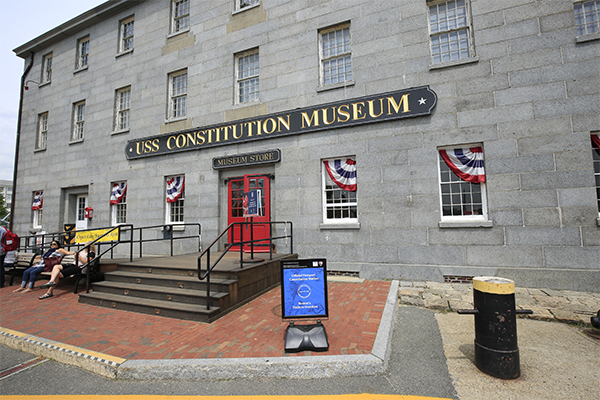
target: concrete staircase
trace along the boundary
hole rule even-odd
[[[115,263],[112,271],[104,273],[105,281],[94,283],[91,293],[80,293],[79,302],[99,306],[181,319],[210,323],[234,309],[246,303],[280,283],[281,276],[280,259],[297,258],[296,254],[273,255],[273,259],[259,262],[247,263],[241,269],[239,261],[239,253],[231,253],[226,255],[211,274],[210,287],[210,300],[207,295],[207,283],[198,279],[197,268],[197,254],[169,257],[157,257],[141,259],[136,261]],[[213,253],[210,260],[216,260],[220,254]],[[208,311],[207,302],[211,303]],[[204,262],[201,268],[206,269]]]

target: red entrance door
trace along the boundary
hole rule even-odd
[[[260,216],[253,217],[252,222],[256,223],[265,222],[270,222],[270,179],[269,175],[246,175],[242,177],[231,178],[228,183],[228,224],[239,222],[250,222],[252,219],[243,217],[243,203],[244,193],[254,190],[260,190],[262,206]],[[243,228],[243,241],[250,241],[252,234],[255,241],[269,237],[270,233],[270,228],[269,224],[254,224],[252,233],[249,225]],[[269,252],[269,242],[267,241],[254,242],[254,252]],[[235,226],[233,231],[234,233],[234,242],[240,241],[241,235],[240,226]],[[243,249],[246,253],[250,251],[250,245],[246,244]],[[239,251],[239,246],[234,246],[231,250]]]

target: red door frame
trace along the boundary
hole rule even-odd
[[[250,174],[242,176],[228,179],[228,225],[237,222],[250,222],[251,218],[243,218],[243,198],[245,193],[251,190],[260,189],[262,202],[262,216],[252,217],[252,223],[270,222],[270,182],[271,176],[268,174]],[[254,224],[252,233],[248,224],[244,228],[243,237],[244,241],[249,241],[252,235],[255,240],[270,238],[270,224]],[[264,240],[266,241],[254,243],[254,252],[269,252],[269,240]],[[241,239],[240,226],[236,226],[233,230],[233,239],[235,243]],[[250,244],[244,246],[244,252],[250,252]],[[235,246],[230,250],[239,251],[239,246]]]

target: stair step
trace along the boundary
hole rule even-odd
[[[211,306],[210,310],[206,310],[206,305],[199,305],[173,302],[120,295],[109,293],[103,293],[91,292],[89,293],[81,293],[79,297],[79,302],[83,303],[135,312],[187,320],[191,320],[201,322],[210,322],[216,319],[221,311],[219,307],[215,306]]]
[[[207,291],[203,290],[197,290],[165,287],[163,286],[147,285],[134,283],[109,281],[96,282],[93,287],[95,293],[107,293],[127,296],[132,297],[137,297],[190,304],[206,304]],[[230,295],[226,292],[211,291],[211,305],[218,305],[220,299]]]
[[[201,281],[196,277],[161,274],[153,274],[133,272],[123,271],[113,271],[105,274],[105,280],[110,281],[127,282],[131,283],[144,284],[156,286],[171,287],[183,289],[188,289],[201,290],[205,288],[207,284],[206,280]],[[225,291],[228,287],[236,282],[236,280],[230,279],[217,279],[211,278],[210,285],[216,291]]]

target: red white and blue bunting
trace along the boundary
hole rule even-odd
[[[177,176],[172,178],[167,181],[167,202],[172,203],[176,202],[180,197],[182,195],[185,183],[184,176]]]
[[[112,205],[120,203],[127,190],[127,186],[126,182],[121,182],[113,185],[112,191],[111,193],[110,204]]]
[[[356,168],[356,160],[349,158],[345,160],[339,159],[324,161],[324,164],[327,171],[332,180],[342,189],[348,191],[357,191]]]
[[[42,209],[43,205],[43,191],[40,191],[35,193],[32,205],[32,210],[38,210]]]
[[[595,146],[595,150],[598,155],[600,155],[600,135],[596,134],[592,134],[591,137],[592,141]]]
[[[481,147],[475,147],[471,148],[463,148],[440,150],[440,154],[443,158],[450,169],[463,180],[474,183],[481,183],[486,181],[484,168],[483,155],[483,151]]]

